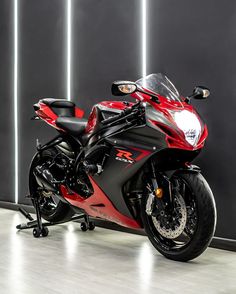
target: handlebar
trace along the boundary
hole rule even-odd
[[[130,108],[126,108],[128,109],[123,110],[120,114],[113,116],[103,120],[103,121],[100,122],[104,125],[105,125],[113,122],[131,113],[132,111],[132,109]]]
[[[110,117],[101,121],[101,124],[106,125],[116,121],[132,113],[136,107],[137,108],[140,104],[140,102],[136,103],[132,106],[132,107],[124,109],[124,110],[120,112],[121,113],[112,117]]]

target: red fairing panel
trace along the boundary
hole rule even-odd
[[[167,144],[168,142],[168,147],[173,148],[178,148],[191,151],[203,148],[203,147],[205,143],[206,137],[207,139],[208,131],[206,125],[205,125],[201,136],[196,146],[193,146],[188,143],[185,139],[174,138],[167,135],[166,138]]]
[[[184,133],[180,130],[178,132],[166,125],[160,122],[149,120],[151,123],[158,127],[165,133],[166,137],[165,139],[169,148],[175,148],[192,151],[195,150],[203,148],[206,139],[208,135],[208,130],[206,125],[202,125],[203,131],[201,136],[196,146],[193,146],[186,141]]]
[[[64,131],[58,127],[55,122],[58,117],[58,115],[53,112],[50,107],[45,104],[41,102],[40,101],[37,105],[39,108],[40,109],[36,111],[36,114],[47,123],[53,127],[59,130]],[[75,107],[75,117],[82,118],[84,114],[84,111],[77,107]]]
[[[94,106],[89,116],[87,124],[85,131],[85,133],[92,133],[97,121],[97,112],[95,107]]]
[[[75,107],[75,117],[79,118],[83,118],[84,114],[84,111],[81,109],[77,107]]]
[[[51,109],[50,107],[43,103],[40,102],[36,105],[38,105],[40,109],[36,111],[36,114],[47,123],[53,127],[59,130],[61,129],[56,125],[56,123],[55,122],[58,117]]]
[[[98,104],[104,106],[112,109],[123,110],[127,108],[127,106],[132,106],[134,103],[129,102],[117,101],[104,101]],[[127,104],[128,102],[128,105]]]
[[[151,100],[151,96],[136,92],[130,95],[139,100],[144,102],[148,102],[154,108],[158,111],[162,112],[170,122],[172,122],[175,126],[175,122],[169,111],[178,111],[182,109],[190,111],[196,115],[202,127],[202,134],[196,146],[193,146],[186,141],[184,134],[179,128],[178,133],[172,128],[158,121],[149,120],[150,122],[158,127],[165,133],[166,137],[166,141],[169,148],[178,148],[191,151],[203,148],[206,139],[208,134],[207,126],[202,123],[202,121],[193,106],[183,101],[182,102],[174,101],[169,101],[164,97],[157,95],[161,103],[159,104]]]
[[[67,189],[64,185],[61,185],[61,191],[65,199],[74,206],[78,207],[84,210],[88,215],[93,217],[97,217],[111,221],[126,227],[135,229],[142,228],[135,220],[128,217],[122,214],[117,210],[115,208],[111,202],[108,198],[91,177],[90,176],[90,180],[93,186],[94,191],[93,195],[86,199],[76,193],[71,194],[71,192],[69,193]]]

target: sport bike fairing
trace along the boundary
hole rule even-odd
[[[137,92],[130,95],[141,102],[145,112],[145,118],[142,123],[128,127],[127,122],[112,126],[100,132],[101,122],[107,116],[114,116],[127,108],[132,107],[133,103],[114,101],[105,101],[95,105],[89,117],[88,122],[82,137],[85,150],[100,144],[108,144],[110,148],[109,156],[107,157],[101,173],[90,177],[94,192],[90,197],[86,198],[73,191],[69,190],[62,184],[61,189],[63,196],[69,203],[82,209],[91,216],[98,217],[109,220],[130,228],[138,228],[142,225],[136,220],[135,220],[123,191],[124,185],[131,179],[138,174],[149,158],[155,154],[161,153],[164,150],[181,150],[181,160],[185,162],[189,162],[196,156],[203,146],[207,135],[207,127],[203,123],[199,116],[192,106],[185,102],[173,85],[165,76],[159,74],[155,75],[151,75],[137,81],[138,85],[151,94],[149,95]],[[58,116],[52,109],[42,101],[35,105],[35,109],[38,116],[52,126],[57,129],[60,133],[65,134],[64,130],[58,127],[56,123]],[[74,117],[83,117],[83,111],[76,107]],[[158,101],[152,98],[154,94],[158,97]]]
[[[128,217],[121,213],[114,206],[114,205],[96,183],[93,178],[90,178],[94,191],[93,195],[86,199],[78,194],[69,192],[65,186],[61,186],[61,191],[64,198],[72,205],[80,208],[84,210],[89,216],[105,219],[123,226],[131,228],[136,229],[140,228],[140,224],[137,221],[130,217]]]
[[[173,148],[179,148],[187,150],[196,150],[203,147],[206,138],[208,133],[207,127],[203,122],[199,115],[192,105],[185,102],[185,98],[180,96],[177,90],[170,80],[164,74],[158,73],[160,74],[152,74],[136,81],[137,84],[151,94],[155,94],[158,96],[159,104],[152,100],[151,96],[143,94],[139,92],[134,92],[131,96],[141,101],[148,102],[150,111],[146,111],[147,122],[159,127],[167,136],[168,147]]]

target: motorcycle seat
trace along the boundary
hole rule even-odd
[[[72,102],[65,99],[61,99],[47,98],[43,98],[45,99],[41,99],[40,101],[45,104],[51,107],[51,106],[54,107],[62,107],[71,108],[75,107],[75,104]]]
[[[86,127],[87,123],[87,120],[82,118],[72,117],[58,117],[56,121],[56,125],[60,128],[66,131],[70,134],[76,136],[81,135],[84,131]]]
[[[55,113],[59,116],[62,117],[73,117],[75,114],[75,104],[72,102],[65,99],[43,98],[45,99],[41,99],[40,101],[50,107],[53,111]]]

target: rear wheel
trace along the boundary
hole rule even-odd
[[[37,182],[34,175],[34,170],[37,166],[52,160],[56,155],[57,153],[55,149],[51,148],[42,152],[41,157],[37,154],[32,161],[29,176],[29,189],[30,195],[35,196],[33,195],[38,195],[41,214],[44,219],[51,222],[57,222],[64,221],[70,218],[74,213],[69,204],[63,202],[63,201],[59,200],[58,196],[54,193],[41,188]],[[34,201],[32,201],[32,202],[34,206]]]
[[[142,218],[145,230],[151,242],[157,250],[167,258],[178,261],[186,261],[191,260],[197,257],[206,249],[210,242],[215,231],[216,219],[216,209],[213,195],[209,186],[203,176],[199,173],[177,173],[171,178],[172,194],[172,208],[167,204],[164,197],[160,201],[154,200],[152,214],[148,211],[147,207],[150,203],[152,195],[147,193],[142,199]]]

